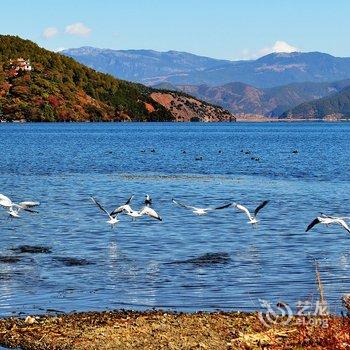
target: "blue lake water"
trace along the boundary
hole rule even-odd
[[[318,260],[326,296],[332,312],[341,311],[341,295],[350,292],[350,235],[339,227],[316,227],[308,233],[304,232],[308,223],[321,211],[331,214],[350,215],[350,123],[213,124],[133,124],[0,124],[0,191],[15,201],[40,200],[39,214],[24,213],[19,220],[8,220],[5,210],[0,210],[0,315],[44,313],[51,310],[67,311],[100,310],[120,308],[134,309],[161,308],[189,311],[202,310],[255,310],[260,308],[259,299],[288,302],[293,308],[299,300],[315,301],[318,297],[315,274],[314,259]],[[146,192],[153,197],[153,206],[163,217],[163,223],[145,217],[133,222],[128,217],[120,216],[121,223],[113,230],[109,227],[104,216],[88,198],[95,195],[110,211],[134,193],[133,207],[140,208]],[[235,201],[254,209],[263,199],[271,202],[259,214],[259,226],[253,230],[244,214],[231,208],[200,217],[171,203],[172,198],[198,206],[215,206]],[[223,258],[218,264],[172,263],[200,257],[210,253]],[[31,254],[11,250],[22,245],[51,247],[51,253]],[[67,258],[84,259],[81,266],[70,265]],[[1,257],[15,257],[13,261],[1,261]]]

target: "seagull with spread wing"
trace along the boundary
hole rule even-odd
[[[146,215],[154,219],[161,221],[163,220],[162,218],[155,210],[148,206],[144,206],[141,210],[137,211],[133,211],[126,214],[128,215],[134,219],[141,217],[144,215]]]
[[[146,215],[154,219],[161,221],[163,220],[162,218],[155,210],[148,206],[145,206],[141,211],[142,214],[145,215]]]
[[[134,220],[143,216],[146,215],[157,220],[162,221],[162,219],[160,215],[153,209],[148,206],[150,205],[146,205],[140,210],[133,210],[130,205],[131,202],[134,196],[133,194],[126,202],[126,203],[116,208],[110,213],[99,203],[97,202],[95,198],[91,197],[92,201],[99,207],[99,209],[108,215],[109,219],[107,222],[113,226],[120,221],[117,218],[118,214],[123,213],[129,216]],[[148,199],[150,199],[149,197],[148,195]]]
[[[257,215],[259,211],[267,205],[269,201],[267,200],[265,200],[255,209],[253,215],[250,212],[246,207],[240,204],[236,203],[233,204],[233,206],[247,215],[250,224],[254,225],[258,223],[258,221],[256,218]]]
[[[177,205],[186,209],[190,209],[196,215],[203,216],[201,215],[206,215],[210,212],[212,211],[224,209],[229,207],[233,204],[231,203],[227,204],[217,207],[210,207],[202,208],[188,205],[175,200],[176,199],[172,199],[172,202]]]
[[[111,225],[112,225],[112,227],[119,222],[117,215],[117,214],[110,213],[93,197],[91,197],[92,202],[103,212],[108,215],[109,220],[107,220],[107,223]]]
[[[130,208],[130,204],[134,196],[135,195],[133,195],[129,197],[125,204],[118,207],[113,210],[110,214],[112,216],[114,216],[120,213],[129,213],[133,211],[131,207]]]
[[[346,220],[345,222],[346,217],[341,217],[331,216],[321,213],[321,215],[315,218],[307,227],[305,232],[307,232],[312,229],[315,225],[319,224],[323,224],[327,226],[334,224],[336,224],[340,226],[345,229],[349,234],[350,232],[350,228],[346,222]]]
[[[131,210],[125,213],[129,216],[134,220],[145,215],[149,216],[149,217],[157,220],[162,221],[162,217],[152,208],[149,206],[152,204],[152,200],[150,196],[147,194],[145,197],[144,204],[145,204],[143,208],[138,211],[133,210]]]
[[[2,194],[0,194],[0,206],[6,209],[8,214],[13,218],[18,218],[20,217],[19,212],[22,210],[33,213],[39,213],[31,208],[38,206],[40,203],[39,202],[31,201],[25,201],[18,203],[14,203],[11,199],[6,196]]]

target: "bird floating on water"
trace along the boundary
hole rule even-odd
[[[146,194],[144,203],[146,206],[150,206],[152,204],[152,200],[150,196],[147,194]]]
[[[246,207],[240,204],[236,203],[233,204],[234,207],[243,212],[248,216],[249,222],[251,225],[257,224],[258,220],[257,221],[256,217],[259,211],[267,205],[269,201],[268,200],[264,200],[259,206],[258,205],[254,211],[253,216]]]
[[[327,226],[334,224],[340,225],[343,228],[349,233],[350,233],[350,228],[346,222],[345,219],[348,217],[339,217],[331,216],[321,213],[321,215],[315,218],[308,226],[305,231],[306,232],[307,232],[312,229],[315,225],[319,224],[323,224]]]
[[[201,208],[188,205],[177,201],[173,199],[172,198],[172,202],[177,205],[187,209],[191,209],[193,213],[200,216],[208,214],[211,211],[224,209],[229,207],[233,204],[231,203],[227,204],[217,207],[211,207]]]

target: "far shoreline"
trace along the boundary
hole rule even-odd
[[[138,124],[224,124],[247,123],[252,123],[250,124],[259,123],[316,123],[339,123],[350,122],[350,119],[326,120],[328,119],[284,119],[263,117],[259,118],[258,117],[252,118],[237,117],[235,121],[216,121],[212,122],[206,121],[198,121],[194,122],[188,121],[88,121],[90,120],[84,121],[34,121],[18,120],[10,121],[0,120],[0,125],[3,124],[90,124],[129,124],[133,123]]]

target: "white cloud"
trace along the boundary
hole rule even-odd
[[[284,41],[277,41],[270,47],[265,47],[255,52],[253,52],[247,49],[244,49],[241,53],[241,58],[244,59],[255,59],[271,53],[290,53],[292,52],[301,51],[300,49],[296,47],[291,45]]]
[[[55,49],[54,52],[60,52],[65,50],[65,48],[63,47],[59,47]]]
[[[45,28],[42,34],[44,38],[48,39],[57,35],[58,33],[58,29],[54,27],[47,27],[49,28]]]
[[[90,34],[91,30],[91,29],[82,23],[81,22],[77,22],[66,26],[65,31],[65,33],[73,35],[82,36],[86,36]]]

